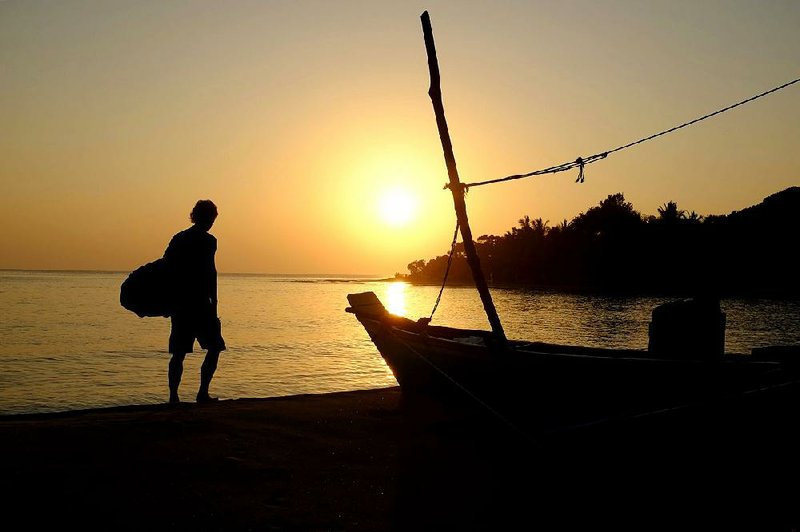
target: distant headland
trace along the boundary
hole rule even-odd
[[[476,245],[484,276],[494,286],[519,287],[613,294],[651,294],[682,296],[800,298],[800,284],[794,256],[800,230],[800,187],[790,187],[767,197],[759,204],[725,215],[700,215],[680,209],[676,202],[670,201],[658,208],[658,216],[644,216],[620,193],[610,195],[596,206],[554,226],[541,219],[521,218],[518,225],[500,236],[484,235],[477,239]],[[449,258],[446,254],[427,260],[416,260],[408,264],[408,274],[397,274],[396,278],[417,284],[442,284]],[[463,244],[455,246],[447,283],[455,285],[471,285],[473,281],[464,255]]]

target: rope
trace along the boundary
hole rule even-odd
[[[433,316],[437,309],[441,299],[447,280],[451,266],[456,245],[459,225],[457,220],[452,241],[442,285],[439,292],[432,311],[427,321],[428,323],[433,320]]]
[[[579,168],[579,173],[576,182],[584,182],[584,166],[599,161],[614,153],[624,150],[697,123],[758,99],[800,82],[800,77],[789,82],[723,108],[681,124],[618,147],[583,158],[579,157],[574,161],[568,162],[523,174],[518,174],[496,179],[462,184],[465,189],[472,187],[502,182],[546,174],[556,173]],[[449,184],[444,186],[449,189]]]

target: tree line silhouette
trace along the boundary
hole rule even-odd
[[[768,197],[760,204],[725,215],[700,215],[680,209],[675,201],[670,201],[659,207],[657,215],[644,216],[620,193],[613,194],[572,219],[553,226],[541,218],[524,217],[502,236],[484,235],[477,239],[476,246],[484,275],[492,286],[524,287],[613,294],[645,294],[681,296],[800,298],[795,250],[798,237],[800,205],[800,187],[791,187]],[[408,274],[395,276],[416,284],[442,284],[449,256],[445,254],[429,260],[417,260],[408,264]],[[455,248],[447,283],[455,285],[472,285],[473,280],[464,255],[463,244],[458,243]]]

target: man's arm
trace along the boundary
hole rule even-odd
[[[210,293],[211,302],[214,307],[215,315],[218,301],[217,286],[217,272],[215,264],[215,255],[217,247],[216,239],[214,243],[213,250],[211,256],[210,268],[209,273],[210,277],[209,281]]]

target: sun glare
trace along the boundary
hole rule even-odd
[[[395,188],[385,191],[379,198],[377,207],[379,215],[386,224],[396,227],[406,225],[413,219],[416,208],[416,202],[414,197],[406,190],[399,188]]]
[[[407,286],[405,282],[393,282],[388,285],[386,296],[387,302],[387,307],[390,313],[401,316],[405,315],[406,311],[405,290]]]

